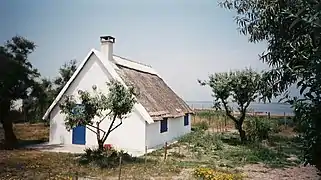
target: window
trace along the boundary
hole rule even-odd
[[[169,119],[165,118],[164,119],[160,121],[160,133],[167,132],[168,128],[168,120]]]
[[[184,126],[185,126],[189,125],[189,121],[188,116],[189,118],[188,114],[185,114],[184,119]]]
[[[76,104],[74,108],[70,111],[72,111],[72,114],[80,114],[84,113],[85,109],[84,105],[80,104]]]

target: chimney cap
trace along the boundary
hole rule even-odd
[[[108,42],[115,43],[115,38],[111,36],[100,36],[100,42]]]

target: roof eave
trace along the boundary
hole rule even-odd
[[[42,118],[43,120],[47,119],[49,115],[53,109],[55,107],[62,97],[73,81],[77,76],[88,60],[90,56],[94,53],[94,49],[91,49],[87,55],[76,70],[71,77],[67,82],[66,84],[56,97],[55,99],[49,107]]]

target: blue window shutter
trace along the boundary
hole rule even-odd
[[[167,132],[168,128],[168,120],[169,119],[165,118],[164,119],[160,121],[160,133]]]
[[[188,114],[185,114],[184,119],[184,126],[190,125],[189,124]]]

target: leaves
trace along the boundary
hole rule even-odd
[[[243,70],[238,70],[229,72],[217,73],[213,74],[209,76],[209,81],[198,81],[202,86],[207,85],[211,87],[214,99],[214,107],[217,109],[221,109],[222,106],[225,111],[227,116],[234,121],[239,131],[242,131],[242,125],[244,121],[246,115],[247,109],[252,102],[262,95],[271,94],[271,89],[266,87],[262,81],[263,76],[250,68],[246,68]],[[234,116],[232,113],[232,109],[229,105],[228,102],[235,102],[238,106],[238,110],[240,113],[239,117]],[[243,138],[243,135],[240,136]]]
[[[249,41],[253,43],[264,42],[267,44],[267,48],[260,58],[265,63],[269,65],[271,69],[263,75],[265,86],[269,90],[263,93],[263,99],[270,99],[274,96],[278,96],[286,92],[289,87],[295,83],[300,90],[300,93],[303,97],[293,99],[286,97],[295,109],[296,120],[301,123],[302,140],[304,143],[305,155],[307,162],[316,165],[321,171],[321,161],[318,157],[321,152],[321,123],[318,121],[321,117],[321,25],[321,1],[312,0],[308,1],[300,0],[286,0],[282,1],[272,0],[227,0],[219,3],[221,6],[230,10],[234,10],[237,14],[235,19],[239,29],[243,34],[249,37]]]
[[[33,68],[31,64],[28,60],[28,55],[35,50],[36,46],[33,42],[26,39],[20,36],[15,36],[10,40],[5,43],[4,46],[0,46],[0,64],[1,62],[0,69],[0,101],[5,100],[10,101],[26,97],[28,94],[28,90],[35,85],[35,78],[40,76],[37,69]]]
[[[106,84],[108,88],[108,92],[104,93],[98,90],[97,86],[92,86],[92,92],[86,91],[78,91],[78,100],[73,96],[65,96],[59,106],[60,106],[61,112],[66,115],[65,119],[65,123],[67,130],[71,130],[73,128],[77,126],[85,126],[97,134],[97,138],[103,142],[106,140],[108,135],[115,129],[120,126],[122,122],[114,127],[113,125],[116,119],[117,118],[121,120],[125,118],[131,111],[136,101],[133,88],[127,88],[117,81],[113,80]],[[107,132],[105,130],[108,128],[99,128],[100,123],[107,119],[110,120],[111,124]],[[103,135],[101,138],[99,132],[103,131]]]

